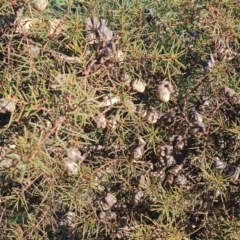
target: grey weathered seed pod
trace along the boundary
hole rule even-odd
[[[113,195],[109,193],[106,194],[106,195],[100,203],[101,205],[103,210],[106,211],[110,209],[111,209],[111,208],[117,201],[116,197]]]
[[[97,29],[100,25],[100,23],[97,17],[95,16],[94,16],[90,18],[86,18],[85,21],[85,36],[88,43],[91,44],[97,43],[99,42],[98,38],[96,34]]]
[[[126,73],[120,75],[120,77],[121,81],[125,84],[123,85],[130,89],[130,85],[132,80],[131,76],[128,74],[124,74]]]
[[[176,161],[173,156],[169,155],[171,156],[161,157],[160,156],[159,161],[162,167],[168,167],[172,166],[176,164]]]
[[[48,2],[48,0],[32,0],[31,3],[32,7],[36,10],[38,11],[42,11],[46,9]]]
[[[93,28],[92,18],[86,18],[84,22],[85,27],[85,31],[87,32],[95,30]]]
[[[75,226],[75,222],[74,224],[75,218],[75,213],[71,212],[69,212],[67,213],[63,216],[61,220],[58,224],[60,227],[74,228]]]
[[[174,180],[174,183],[179,186],[181,186],[186,185],[187,181],[187,179],[182,173],[181,175],[177,175]]]
[[[9,99],[3,98],[1,98],[0,101],[0,113],[3,114],[9,114],[14,112],[16,108],[16,104],[15,101]]]
[[[144,104],[140,104],[138,105],[137,105],[136,109],[138,116],[143,118],[147,116],[147,112],[146,105]]]
[[[230,99],[232,103],[236,104],[240,104],[240,96],[236,94],[236,92],[232,89],[228,87],[225,86],[224,88],[224,92],[227,97],[232,98]]]
[[[133,90],[137,92],[141,92],[141,93],[145,91],[146,83],[140,80],[136,79],[132,81],[131,84]]]
[[[240,168],[233,165],[226,165],[226,166],[223,171],[223,175],[224,174],[227,176],[231,177],[231,180],[234,181],[238,180],[240,173]]]
[[[144,151],[144,145],[140,145],[136,147],[135,147],[133,151],[133,155],[134,159],[138,159],[142,158]]]
[[[116,52],[116,47],[114,42],[109,42],[103,49],[100,56],[104,58],[106,60],[113,58]]]
[[[190,111],[188,115],[188,118],[191,123],[195,124],[199,124],[203,122],[203,118],[197,111],[193,109],[193,110]]]
[[[136,107],[132,100],[128,99],[124,101],[124,104],[126,111],[132,113],[130,112],[135,112],[136,111]]]
[[[40,53],[40,48],[37,46],[30,45],[26,51],[28,51],[31,58],[37,59],[39,57]]]
[[[67,170],[69,175],[73,175],[77,173],[79,168],[79,166],[76,162],[66,159],[63,161],[65,167],[66,167]]]
[[[94,121],[96,126],[96,128],[104,128],[102,129],[106,128],[107,124],[107,121],[104,115],[98,115],[94,117]]]
[[[169,126],[175,122],[176,120],[176,112],[174,111],[168,111],[170,112],[166,112],[162,115],[160,120],[161,122],[162,123],[167,126]]]
[[[56,36],[62,34],[60,33],[64,34],[62,33],[61,24],[61,19],[53,18],[55,19],[51,19],[49,22],[50,26],[49,33],[49,35],[53,35],[51,36],[55,35]]]
[[[205,133],[206,129],[205,125],[202,121],[201,123],[193,125],[191,128],[191,132],[195,135],[199,134],[202,135],[200,134]]]
[[[144,152],[144,147],[146,144],[146,142],[140,137],[138,137],[138,142],[134,147],[133,151],[133,155],[134,159],[138,159],[141,158]]]
[[[220,171],[224,169],[226,165],[226,164],[217,157],[215,159],[215,169],[218,171]]]
[[[106,221],[112,221],[117,219],[117,217],[116,213],[112,212],[106,212],[102,211],[104,212],[100,212],[99,217],[100,219],[104,219]]]
[[[99,104],[99,107],[107,107],[115,104],[116,103],[120,102],[120,97],[118,96],[107,96],[107,95],[103,97],[103,102],[102,100]]]
[[[93,44],[98,42],[98,40],[95,33],[93,32],[87,32],[85,37],[87,42],[90,44]]]
[[[160,167],[162,168],[158,169],[158,171],[153,172],[149,173],[151,174],[151,177],[155,178],[153,179],[157,179],[159,180],[159,184],[160,184],[165,180],[166,176],[166,168],[168,167]]]
[[[112,116],[107,120],[107,127],[108,129],[112,129],[113,130],[114,128],[115,130],[118,124],[117,120]]]
[[[121,50],[117,50],[115,54],[114,58],[116,61],[123,62],[124,60],[124,54]]]
[[[142,174],[143,175],[140,175],[138,184],[140,188],[141,187],[144,187],[146,184],[146,175]]]
[[[161,146],[157,148],[157,152],[158,156],[165,157],[173,154],[173,147],[169,145],[164,145],[162,146]]]
[[[160,101],[167,102],[170,100],[170,96],[174,91],[173,92],[173,87],[171,83],[169,81],[165,81],[165,80],[161,82],[157,89],[156,94],[157,97]]]
[[[179,165],[177,165],[172,168],[169,172],[175,176],[177,176],[182,169],[183,169],[183,165],[181,164]]]
[[[13,163],[12,159],[8,159],[4,158],[6,159],[1,159],[0,162],[0,170],[5,170],[9,168],[13,165]]]
[[[169,140],[172,144],[175,149],[178,150],[183,150],[184,148],[184,140],[182,136],[180,135],[173,135]]]
[[[83,159],[83,155],[82,157],[81,153],[78,148],[74,147],[75,148],[71,148],[67,150],[67,156],[69,161],[77,162],[78,161],[82,161]]]
[[[226,86],[224,88],[224,92],[226,96],[230,97],[234,97],[232,96],[236,95],[236,92],[232,89]]]
[[[146,119],[149,124],[153,124],[157,122],[158,120],[159,118],[160,120],[161,115],[160,111],[155,108],[151,106],[150,106],[147,111],[146,118]]]
[[[214,58],[213,55],[210,55],[210,59],[208,60],[206,65],[204,69],[206,73],[209,72],[211,72],[216,63]]]
[[[134,193],[132,197],[132,205],[137,206],[142,202],[142,198],[144,197],[144,192],[142,191],[138,191]]]
[[[99,36],[101,41],[105,43],[106,43],[112,40],[113,36],[113,32],[106,26],[106,21],[105,19],[101,19],[100,21],[100,25],[97,30]]]

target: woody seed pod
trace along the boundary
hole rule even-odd
[[[106,21],[105,19],[101,19],[100,21],[100,25],[98,29],[97,30],[99,36],[101,41],[105,43],[106,43],[112,40],[113,36],[113,32],[106,26]]]
[[[2,114],[6,114],[13,113],[15,111],[16,107],[16,103],[12,100],[4,98],[1,98],[0,101],[0,113]]]
[[[38,11],[42,11],[46,9],[48,2],[48,0],[33,0],[31,3],[32,7],[36,10]]]
[[[132,89],[137,92],[144,92],[145,91],[146,83],[141,81],[142,80],[133,80],[131,84],[132,85]]]
[[[167,102],[170,100],[170,96],[172,92],[173,94],[173,88],[172,84],[168,81],[165,81],[165,80],[161,82],[157,89],[156,94],[157,97],[160,101]]]
[[[71,212],[66,213],[64,216],[63,216],[61,221],[58,224],[59,226],[64,227],[72,228],[76,225],[74,223],[75,217],[75,213]]]

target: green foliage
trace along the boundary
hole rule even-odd
[[[90,0],[51,0],[44,11],[35,10],[30,1],[6,1],[0,2],[0,98],[6,98],[16,103],[17,109],[11,114],[0,114],[0,239],[99,239],[177,239],[181,240],[192,239],[238,239],[240,234],[239,228],[240,208],[239,183],[240,163],[240,128],[239,124],[240,110],[240,68],[239,47],[240,25],[238,1],[186,1]],[[104,41],[92,44],[86,41],[85,20],[94,16],[106,20],[107,27],[115,33],[110,43],[114,42],[117,51],[123,52],[123,59],[119,59],[116,54],[108,59],[103,57]],[[169,102],[160,102],[156,96],[156,89],[162,80],[170,81],[174,89]],[[141,104],[158,110],[160,114],[156,123],[151,124],[135,110]],[[76,147],[82,153],[82,158],[75,161],[77,172],[71,172],[65,165],[69,156],[67,152]],[[166,145],[172,145],[174,164],[165,166],[162,160],[168,157],[159,154],[159,148]],[[135,92],[124,79],[128,75],[147,84],[144,92]],[[189,113],[194,109],[202,115],[205,130],[193,130],[197,127],[189,119]],[[104,210],[103,203],[108,192],[118,199],[108,210]],[[139,136],[145,143],[142,157],[135,159],[133,150],[138,146]],[[107,127],[96,127],[95,116],[104,116],[108,120]],[[173,140],[168,140],[174,136],[180,136],[184,146],[178,149]],[[215,166],[216,156],[226,165],[219,170]],[[103,106],[105,100],[117,97],[117,103]],[[11,166],[2,169],[1,161],[10,158]],[[134,202],[139,192],[144,192],[138,203]],[[116,120],[116,128],[110,126],[110,119]],[[176,181],[181,177],[186,177],[186,183]],[[226,93],[226,87],[232,90],[234,94]],[[176,166],[182,168],[174,173]],[[74,213],[73,220],[69,214]]]

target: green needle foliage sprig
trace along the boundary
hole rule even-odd
[[[0,3],[0,195],[0,239],[92,239],[100,240],[107,239],[177,239],[182,240],[213,239],[239,239],[240,199],[239,191],[240,159],[239,149],[240,77],[239,44],[240,22],[239,15],[240,7],[238,1],[146,1],[114,0],[110,1],[82,0],[46,1],[46,9],[41,2],[42,11],[36,7],[37,0],[5,0]]]

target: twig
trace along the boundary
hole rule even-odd
[[[38,222],[33,228],[34,231],[41,223],[44,219],[48,213],[50,209],[50,206],[48,206],[46,210],[44,212],[42,216]]]
[[[34,182],[38,180],[38,179],[44,175],[42,172],[41,174],[40,174],[31,181],[21,192],[18,197],[17,201],[18,201],[21,195],[28,189],[32,186]]]

